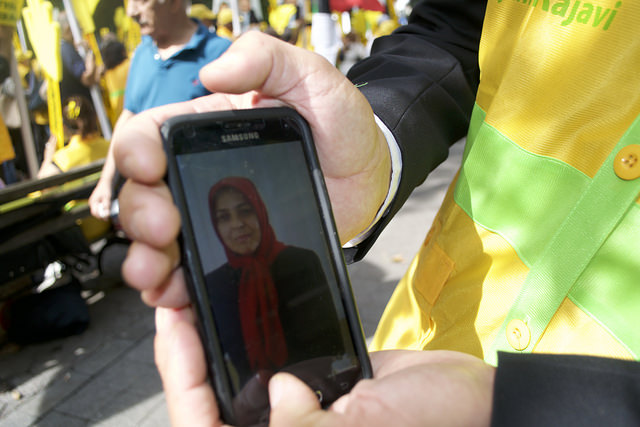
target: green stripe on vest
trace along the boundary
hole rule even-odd
[[[570,298],[576,305],[596,319],[620,341],[637,360],[640,355],[640,333],[637,326],[640,322],[640,274],[638,263],[640,256],[640,206],[636,203],[624,217],[621,222],[605,242],[581,276],[576,285],[571,291]]]
[[[472,118],[464,156],[464,165],[458,180],[455,193],[455,201],[475,222],[505,238],[514,248],[524,263],[529,267],[534,264],[539,256],[590,182],[590,178],[576,169],[556,159],[533,154],[523,149],[483,121],[485,113],[476,105]]]
[[[529,153],[484,122],[484,112],[476,106],[472,119],[462,171],[456,187],[455,202],[478,224],[499,234],[508,241],[531,271],[498,336],[498,340],[485,359],[495,364],[495,350],[514,350],[508,345],[505,334],[506,324],[513,318],[523,319],[532,332],[531,344],[523,351],[531,351],[561,303],[571,290],[570,299],[606,328],[636,355],[640,354],[640,334],[635,333],[635,327],[640,321],[640,294],[637,290],[639,272],[640,210],[634,201],[640,191],[640,179],[624,181],[616,177],[612,165],[613,159],[621,147],[639,142],[640,119],[634,123],[593,180],[574,168],[556,159]]]

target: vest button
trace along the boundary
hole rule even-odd
[[[624,180],[632,180],[640,177],[640,145],[632,144],[634,145],[629,145],[621,149],[616,156],[614,160],[614,171],[618,177]]]
[[[507,325],[506,330],[506,334],[508,342],[516,351],[521,351],[527,348],[529,344],[531,338],[531,334],[529,329],[525,322],[519,319],[512,319]]]

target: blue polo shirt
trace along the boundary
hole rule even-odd
[[[138,113],[147,109],[166,104],[193,99],[210,93],[201,83],[198,75],[199,71],[203,66],[217,58],[229,47],[230,41],[210,32],[199,22],[197,30],[188,43],[179,51],[166,60],[161,59],[156,46],[151,37],[145,36],[135,52],[131,62],[125,93],[124,108],[134,113]]]

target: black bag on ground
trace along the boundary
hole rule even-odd
[[[18,344],[31,344],[83,333],[89,325],[89,314],[88,307],[81,295],[81,289],[79,284],[74,280],[69,284],[46,290],[42,293],[29,295],[18,299],[12,302],[8,310],[8,327],[7,336],[10,342]]]

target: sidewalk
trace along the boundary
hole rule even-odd
[[[0,426],[14,427],[33,426],[98,426],[113,427],[136,426],[161,427],[170,425],[160,379],[153,361],[154,318],[152,309],[142,304],[138,293],[124,286],[117,286],[94,294],[89,298],[91,321],[89,328],[83,334],[65,339],[24,347],[15,351],[0,350]],[[421,187],[417,188],[402,210],[385,230],[366,258],[362,261],[348,267],[365,334],[370,337],[389,297],[411,261],[427,231],[461,159],[463,146],[459,143],[453,147],[450,158],[435,171]]]

